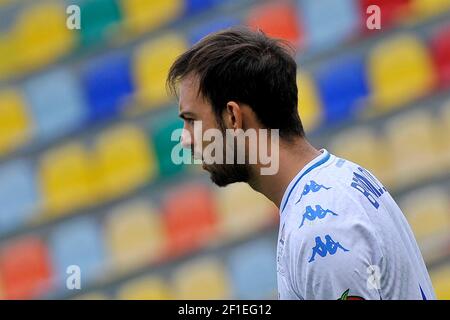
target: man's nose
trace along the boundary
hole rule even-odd
[[[193,144],[192,137],[189,131],[184,128],[183,129],[181,137],[181,141],[180,141],[183,148],[191,148],[192,142]]]

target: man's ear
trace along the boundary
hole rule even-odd
[[[227,104],[223,114],[223,120],[226,128],[235,130],[238,129],[243,129],[242,124],[243,126],[243,119],[242,106],[239,104],[233,101],[229,101]]]

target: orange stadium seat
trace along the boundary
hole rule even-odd
[[[381,182],[387,186],[390,186],[394,177],[391,167],[389,155],[386,151],[386,145],[383,137],[376,133],[375,130],[368,127],[358,127],[356,128],[348,129],[333,138],[330,148],[332,152],[338,156],[361,165],[372,172]]]
[[[26,299],[37,298],[41,295],[47,293],[51,288],[52,269],[47,246],[38,238],[33,236],[29,236],[6,245],[1,249],[0,256],[0,269],[2,273],[0,275],[3,287],[5,298],[10,299]]]
[[[186,50],[188,46],[186,40],[175,34],[169,34],[162,37],[143,44],[135,53],[134,62],[134,79],[137,89],[137,98],[140,108],[157,107],[169,102],[170,98],[167,93],[166,88],[166,79],[168,70],[177,57]]]
[[[183,300],[200,299],[210,299],[214,300],[219,299],[230,299],[230,289],[229,285],[230,281],[228,280],[222,263],[214,258],[200,258],[202,259],[191,261],[181,266],[173,275],[173,287],[175,298]]]
[[[165,235],[164,230],[160,216],[150,204],[144,201],[138,201],[125,204],[114,209],[107,218],[105,224],[105,230],[106,244],[109,250],[112,266],[116,271],[120,272],[140,267],[156,261],[162,257],[165,246]]]
[[[437,136],[438,132],[436,129],[435,122],[430,113],[424,110],[419,110],[404,115],[400,115],[390,119],[386,125],[385,133],[387,138],[387,148],[388,152],[391,156],[396,187],[403,187],[409,184],[434,175],[442,169],[440,160],[436,155],[439,146]]]
[[[168,255],[175,256],[196,249],[202,245],[206,245],[206,241],[211,240],[217,231],[217,218],[215,205],[210,190],[204,186],[195,184],[189,184],[168,192],[163,201],[162,206],[163,218],[168,238]]]
[[[254,7],[250,12],[247,18],[246,24],[253,28],[260,29],[268,35],[272,37],[284,39],[299,47],[302,43],[302,34],[300,21],[298,21],[298,16],[296,11],[296,7],[292,4],[281,2],[279,3],[273,2],[270,3]]]
[[[425,245],[429,242],[438,241],[446,241],[448,234],[448,230],[450,230],[450,200],[446,191],[438,187],[429,187],[412,193],[402,200],[401,205],[404,212],[413,230],[417,240],[421,245]]]
[[[174,20],[182,14],[183,4],[182,0],[154,0],[150,1],[146,0],[121,0],[120,3],[124,18],[125,26],[133,32],[140,33],[153,30],[164,25],[165,24]]]
[[[450,265],[444,265],[444,266],[434,269],[430,273],[430,275],[436,295],[437,299],[442,300],[450,300]]]
[[[323,120],[323,111],[321,102],[317,92],[316,84],[312,78],[308,73],[304,72],[300,72],[297,78],[298,94],[298,109],[302,123],[306,132],[312,131],[318,127],[322,122]]]
[[[276,207],[268,200],[263,196],[253,190],[245,183],[237,183],[222,189],[217,190],[216,195],[218,206],[219,222],[221,230],[220,238],[231,239],[237,237],[242,237],[275,223],[278,215]]]
[[[98,177],[100,185],[99,188],[104,192],[104,196],[108,198],[114,198],[125,194],[149,182],[156,175],[156,168],[155,157],[147,139],[146,134],[140,128],[130,124],[124,124],[103,132],[97,137],[95,150],[96,154],[95,160],[99,170]]]
[[[20,14],[12,31],[17,45],[15,53],[17,56],[21,70],[26,71],[33,70],[48,64],[54,61],[58,58],[70,52],[76,44],[76,33],[66,27],[66,20],[65,7],[61,4],[46,2],[27,7]]]
[[[31,119],[22,96],[18,91],[12,89],[0,91],[0,156],[12,151],[21,146],[30,139],[32,131],[31,127],[32,125],[32,119]]]
[[[412,36],[406,35],[402,35],[387,40],[380,43],[370,52],[368,62],[368,72],[369,82],[373,92],[372,101],[379,111],[384,111],[399,107],[428,93],[432,90],[435,84],[435,73],[432,61],[427,50],[419,40]]]
[[[62,214],[65,214],[74,209],[78,209],[91,203],[96,198],[92,191],[91,158],[89,156],[84,146],[78,142],[74,142],[56,149],[51,150],[44,154],[40,160],[39,169],[39,176],[40,188],[43,198],[43,207],[47,217],[55,217]]]
[[[168,284],[165,280],[156,276],[146,276],[135,279],[129,281],[120,287],[117,294],[117,298],[121,300],[168,300],[173,298],[171,291],[171,289]]]
[[[442,88],[450,87],[450,30],[450,25],[447,25],[445,28],[439,29],[432,39],[432,46],[433,57],[436,69],[438,74],[439,84]]]

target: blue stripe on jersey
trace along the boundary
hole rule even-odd
[[[326,151],[324,151],[324,155],[323,158],[318,161],[305,170],[295,182],[294,184],[289,191],[289,192],[282,207],[281,211],[282,213],[287,204],[290,196],[295,187],[298,183],[303,177],[314,169],[320,166],[326,162],[330,159],[330,153]]]

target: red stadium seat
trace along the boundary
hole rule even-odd
[[[380,7],[381,13],[381,25],[382,29],[389,27],[399,21],[404,20],[412,14],[412,7],[411,0],[360,0],[360,5],[362,17],[363,25],[363,31],[367,32],[371,31],[366,27],[365,22],[368,19],[367,8],[372,5],[376,5]]]
[[[438,77],[439,86],[444,87],[450,86],[450,29],[450,24],[446,27],[438,31],[432,40],[432,49],[433,59],[435,64]]]
[[[299,48],[302,44],[302,33],[295,6],[282,3],[270,3],[270,4],[257,7],[250,12],[246,23],[251,27],[258,28],[260,29],[270,36],[287,40]]]
[[[163,219],[168,239],[168,256],[175,256],[199,248],[216,233],[217,221],[216,208],[210,191],[204,186],[194,184],[190,184],[181,189],[175,190],[165,198],[162,205]]]
[[[39,239],[31,236],[10,244],[3,248],[0,254],[0,259],[1,281],[3,284],[4,297],[8,299],[27,299],[39,297],[50,289],[50,280],[52,272],[51,264],[48,250],[44,243]]]

